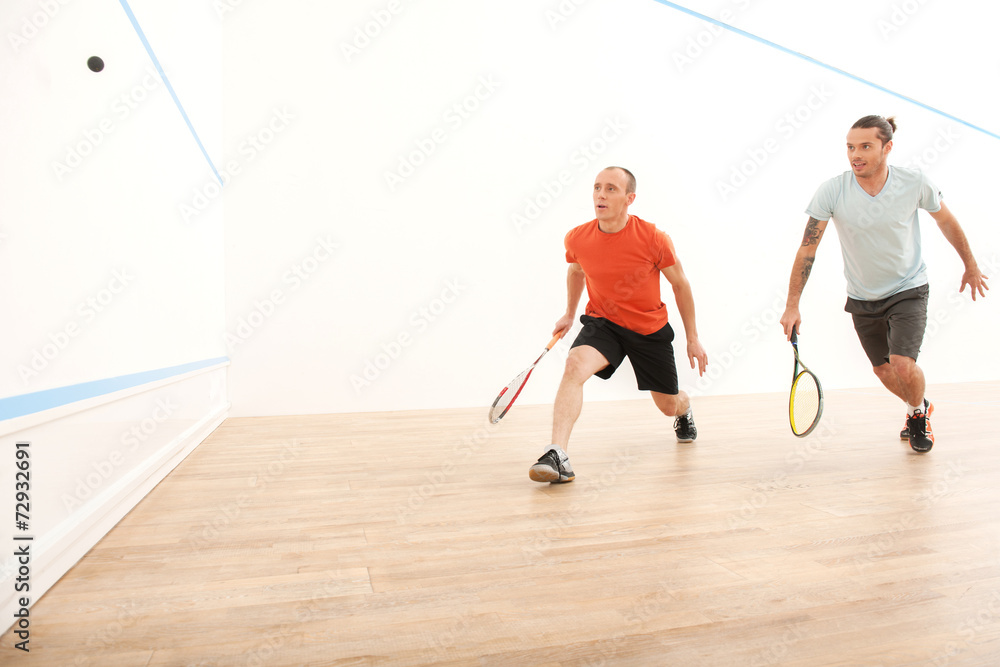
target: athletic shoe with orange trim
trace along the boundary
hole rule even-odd
[[[929,419],[923,412],[919,410],[907,418],[907,426],[909,433],[909,442],[912,449],[917,452],[922,453],[930,451],[934,443],[934,437]]]
[[[925,398],[923,403],[924,405],[924,411],[927,417],[930,417],[933,413],[934,409],[934,405]],[[909,432],[907,424],[908,416],[904,420],[904,427],[900,433],[900,439],[904,441],[909,441]]]

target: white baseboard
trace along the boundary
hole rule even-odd
[[[13,616],[21,607],[19,601],[23,596],[29,600],[29,615],[32,606],[158,484],[226,419],[231,405],[215,401],[216,405],[207,404],[203,407],[207,412],[156,450],[132,466],[117,479],[58,522],[45,529],[30,542],[13,542],[6,545],[0,567],[0,612],[4,621],[0,626],[8,630],[17,619]],[[30,591],[18,592],[15,587],[19,564],[13,556],[16,545],[30,545]],[[33,476],[33,500],[43,494],[44,484],[39,477]],[[125,400],[142,392],[141,390],[124,397],[114,397],[107,404]],[[59,497],[56,489],[51,489],[49,501]],[[75,419],[67,414],[62,419]],[[152,390],[161,389],[162,385],[158,385]]]

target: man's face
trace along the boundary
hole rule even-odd
[[[600,221],[617,221],[627,216],[627,209],[635,197],[635,193],[626,193],[627,177],[620,169],[607,169],[600,172],[595,181],[593,194],[596,217]]]
[[[883,168],[892,146],[891,140],[883,144],[879,137],[877,128],[856,128],[850,130],[847,136],[847,154],[853,170],[856,177],[865,178],[871,177],[879,173]]]

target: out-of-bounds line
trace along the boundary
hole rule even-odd
[[[227,356],[187,363],[175,366],[76,384],[0,399],[0,421],[16,418],[122,390],[227,362]]]
[[[937,114],[994,138],[1000,139],[1000,134],[995,133],[924,103],[868,80],[799,52],[700,13],[668,0],[653,0],[658,3],[672,8],[740,35],[844,76]]]
[[[121,4],[161,78],[174,101],[198,146],[220,184],[223,184],[223,180],[205,148],[171,84],[129,5],[127,0],[119,0]]]

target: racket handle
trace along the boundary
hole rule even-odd
[[[797,327],[793,326],[789,340],[790,340],[791,344],[795,345],[797,342],[797,333],[796,328]]]
[[[554,345],[564,336],[560,333],[553,336],[553,337],[545,347],[546,350],[551,350]]]

